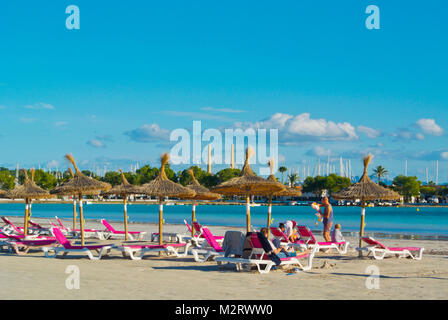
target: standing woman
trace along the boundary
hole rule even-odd
[[[333,224],[333,210],[328,198],[329,197],[322,197],[322,202],[318,211],[319,213],[316,215],[320,215],[323,219],[323,226],[324,224],[323,235],[325,241],[330,242],[331,242],[331,238],[330,234],[331,228]],[[324,210],[321,209],[324,208]]]

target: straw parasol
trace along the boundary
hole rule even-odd
[[[122,170],[119,170],[120,174],[121,174],[122,182],[121,184],[114,187],[110,190],[107,192],[101,194],[106,195],[118,195],[123,196],[124,214],[125,241],[126,240],[128,240],[128,226],[127,219],[128,221],[127,210],[127,203],[128,195],[133,194],[140,194],[142,193],[142,189],[129,183],[124,174]]]
[[[364,165],[364,169],[363,174],[359,181],[351,186],[347,187],[332,195],[333,198],[337,200],[360,200],[362,209],[361,214],[360,234],[359,247],[363,246],[362,245],[362,238],[364,234],[365,220],[365,213],[366,201],[370,201],[379,199],[386,200],[395,200],[400,198],[399,194],[393,191],[383,187],[371,181],[368,175],[367,170],[368,166],[374,156],[370,154],[363,159]]]
[[[61,186],[59,186],[50,191],[51,194],[58,195],[68,195],[72,196],[73,200],[73,229],[76,229],[76,222],[77,212],[76,207],[77,203],[76,198],[76,194],[69,193],[69,194],[64,193],[64,189],[61,189]],[[71,168],[68,168],[69,173],[72,178],[74,177],[74,174]]]
[[[0,198],[8,197],[7,196],[7,192],[1,189],[0,190]]]
[[[165,172],[165,167],[169,160],[169,156],[167,152],[161,156],[161,167],[158,176],[153,180],[148,183],[141,186],[143,193],[148,195],[157,197],[159,201],[159,244],[162,245],[163,243],[163,203],[165,197],[172,197],[189,198],[194,197],[195,193],[196,192],[191,189],[183,186],[168,179]]]
[[[270,233],[270,228],[272,217],[271,219],[272,207],[272,197],[277,194],[285,191],[286,189],[283,190],[275,193],[271,192],[270,192],[266,195],[269,197],[268,212],[267,222],[268,234]],[[274,174],[274,168],[275,162],[274,164],[274,159],[270,159],[268,163],[268,164],[270,168],[270,174],[267,180],[276,183],[284,188],[285,188],[285,186],[277,181],[277,179]]]
[[[28,222],[31,215],[31,207],[32,199],[41,199],[53,197],[50,193],[36,185],[34,181],[35,169],[31,169],[31,180],[29,179],[27,171],[23,169],[25,176],[25,180],[23,185],[18,185],[12,190],[7,193],[7,196],[12,199],[25,199],[25,204],[24,227],[24,234],[27,235],[28,233]]]
[[[210,192],[210,190],[200,184],[197,180],[194,175],[194,171],[190,168],[187,172],[189,173],[192,178],[192,183],[187,186],[187,188],[189,188],[195,191],[196,195],[192,198],[193,202],[192,207],[192,222],[196,221],[195,215],[196,207],[196,200],[217,200],[221,198],[221,195],[216,193]],[[194,236],[194,229],[192,229],[192,236]]]
[[[79,203],[81,238],[81,245],[84,245],[84,229],[83,206],[82,199],[83,195],[97,195],[101,191],[106,191],[110,189],[111,185],[107,183],[96,180],[83,174],[78,168],[71,153],[64,156],[73,166],[75,170],[75,173],[72,179],[57,188],[57,194],[62,194],[71,195],[78,194]],[[56,194],[55,189],[52,193]]]
[[[244,166],[239,177],[236,177],[222,183],[211,190],[213,192],[228,195],[239,195],[246,196],[246,228],[249,233],[250,231],[250,195],[264,195],[284,190],[286,187],[275,181],[268,180],[257,176],[254,174],[250,166],[249,161],[254,152],[253,148],[249,146],[246,150],[246,157]]]

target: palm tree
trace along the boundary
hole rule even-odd
[[[280,166],[278,170],[282,175],[282,182],[283,184],[284,172],[288,171],[287,170],[287,168],[283,166],[281,166],[281,168]]]
[[[295,183],[299,178],[299,175],[296,173],[292,173],[288,175],[288,178],[290,182],[290,187],[293,187]]]
[[[377,178],[379,184],[379,181],[380,183],[382,177],[386,176],[388,173],[388,172],[385,168],[380,165],[381,166],[377,166],[373,171],[373,172]]]

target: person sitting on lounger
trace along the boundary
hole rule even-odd
[[[297,230],[295,229],[296,223],[293,221],[289,220],[284,223],[280,223],[279,225],[279,229],[284,233],[285,233],[289,240],[290,241],[294,243],[295,242],[296,242],[299,237]]]
[[[285,247],[280,246],[279,244],[278,248],[273,242],[268,239],[269,234],[267,228],[261,228],[260,232],[265,236],[269,243],[272,249],[273,250],[267,254],[275,253],[279,258],[292,257],[297,255],[293,249],[290,249],[290,251],[286,250]]]

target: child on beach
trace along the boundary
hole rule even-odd
[[[345,240],[344,236],[342,234],[341,230],[341,226],[340,224],[336,224],[332,232],[331,233],[331,241],[334,242],[344,242]],[[342,245],[338,246],[341,247],[341,246]]]

